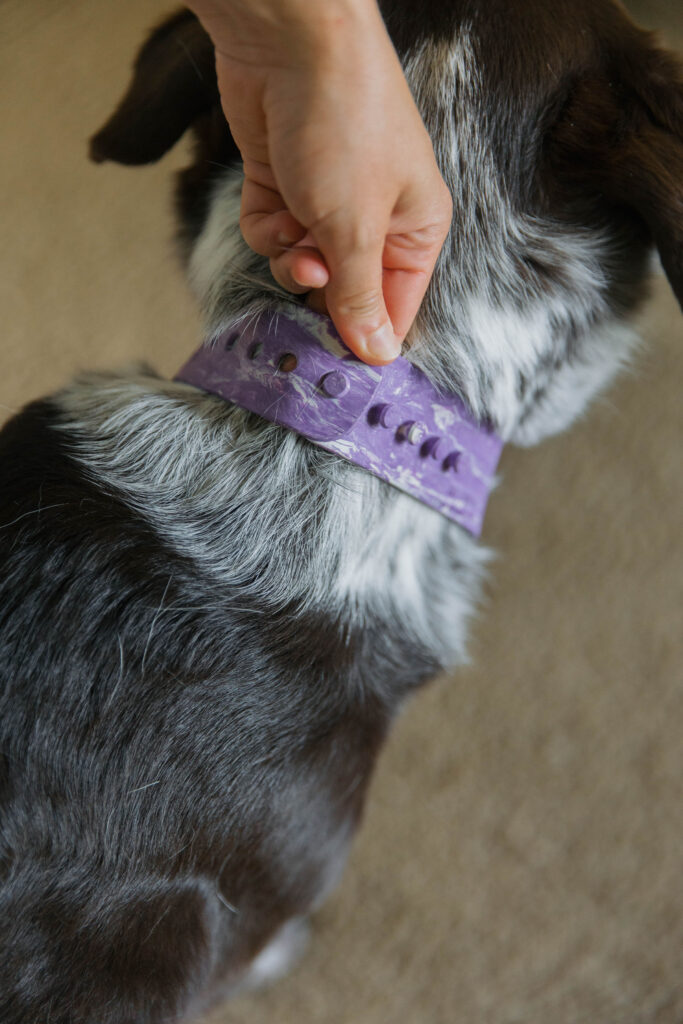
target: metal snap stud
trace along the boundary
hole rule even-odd
[[[278,363],[278,370],[285,373],[289,373],[295,370],[298,364],[298,361],[296,355],[292,353],[285,353],[280,356]]]
[[[426,433],[424,425],[416,421],[407,421],[400,425],[397,432],[397,437],[402,440],[407,441],[412,445],[416,445],[422,442]]]

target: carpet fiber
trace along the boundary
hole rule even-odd
[[[340,888],[315,917],[312,949],[293,975],[268,992],[240,999],[212,1019],[212,1024],[609,1024],[683,1024],[683,573],[681,444],[683,439],[683,320],[665,281],[659,277],[641,321],[646,343],[634,367],[573,431],[534,450],[504,452],[501,485],[491,502],[484,540],[497,550],[485,607],[472,633],[472,666],[420,694],[395,728],[372,789],[366,819]],[[0,302],[4,333],[0,353],[0,416],[59,386],[81,367],[116,367],[141,359],[170,375],[201,337],[198,317],[176,266],[172,243],[170,176],[188,158],[185,144],[154,168],[133,170],[87,163],[86,142],[119,97],[134,50],[148,27],[168,10],[159,0],[4,0],[0,5],[0,75],[3,157],[0,169],[4,247],[0,254]],[[683,16],[677,3],[641,3],[637,12],[683,49]]]

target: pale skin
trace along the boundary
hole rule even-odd
[[[348,347],[365,362],[383,365],[396,357],[417,313],[451,222],[451,198],[437,167],[431,143],[374,0],[194,0],[190,4],[217,46],[216,65],[223,109],[243,159],[244,171],[240,227],[249,246],[270,260],[271,274],[288,292],[308,295],[309,306],[328,312]]]

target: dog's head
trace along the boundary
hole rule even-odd
[[[502,1],[385,0],[383,13],[454,200],[453,225],[417,321],[408,339],[409,356],[445,387],[459,388],[476,412],[490,417],[504,436],[528,444],[567,425],[620,364],[629,348],[630,335],[621,320],[641,299],[651,250],[655,245],[674,291],[683,303],[683,73],[675,59],[632,23],[619,4],[610,0],[528,0],[511,6]],[[221,113],[211,42],[192,14],[180,12],[153,32],[138,55],[130,88],[110,120],[91,141],[93,158],[137,165],[156,160],[191,127],[196,138],[195,162],[179,176],[177,197],[183,243],[191,275],[211,323],[268,299],[284,300],[270,278],[266,261],[248,252],[238,229],[239,154]]]

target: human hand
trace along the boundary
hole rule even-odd
[[[436,165],[433,149],[374,0],[328,0],[316,5],[304,0],[199,0],[191,5],[211,35],[217,50],[217,72],[223,107],[245,165],[240,227],[249,246],[269,259],[273,276],[286,289],[299,295],[310,291],[309,305],[329,313],[346,344],[364,361],[381,364],[394,359],[418,311],[450,224],[451,199]]]

